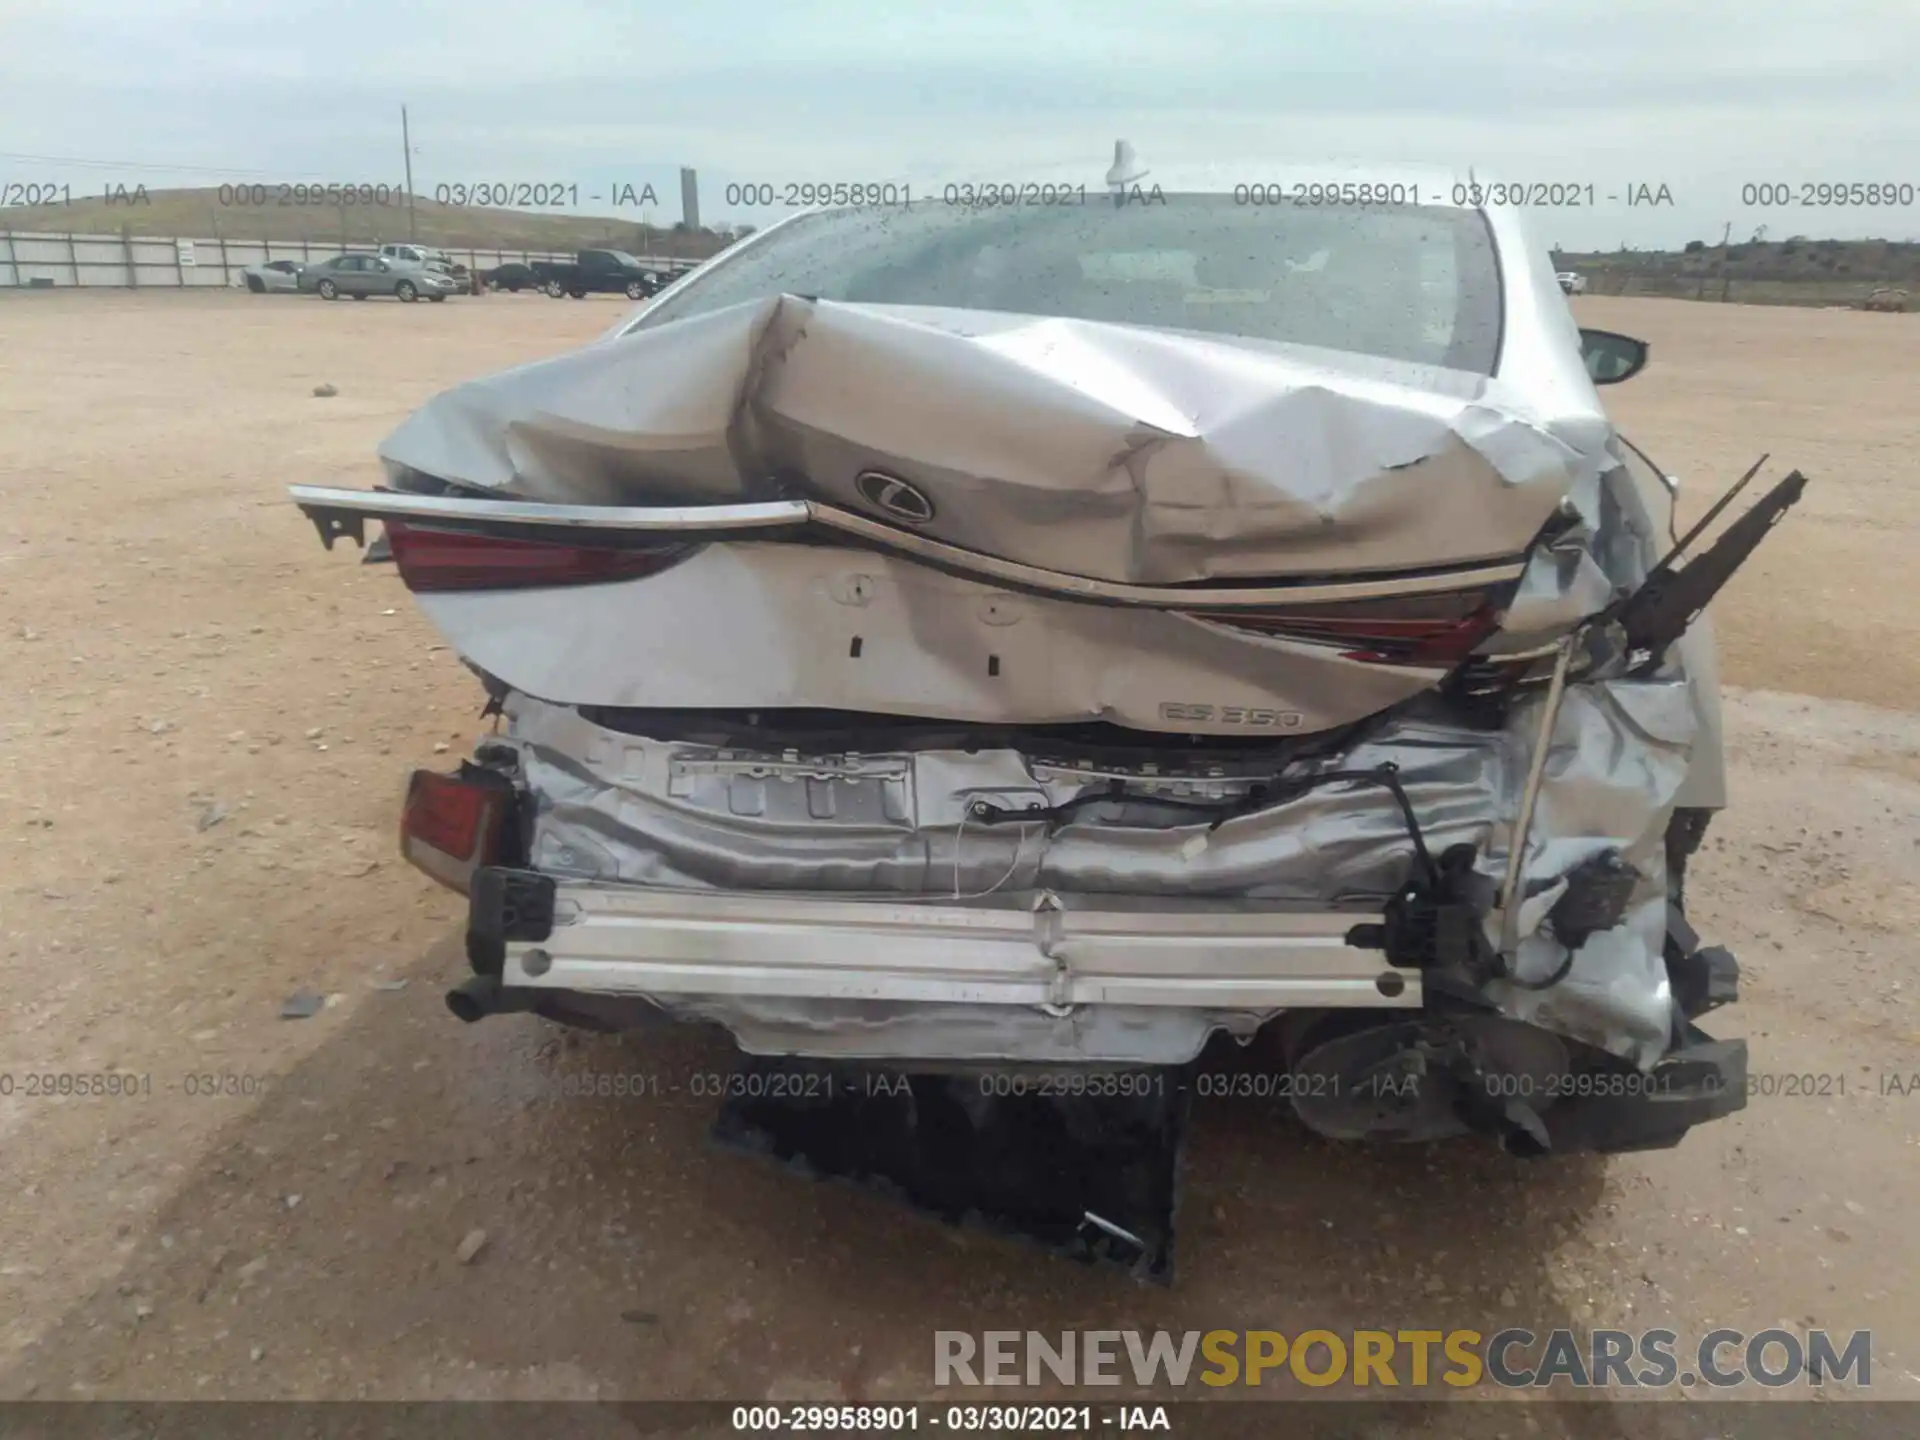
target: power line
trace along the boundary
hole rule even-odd
[[[294,175],[320,177],[331,172],[274,170],[235,166],[215,166],[127,161],[110,161],[67,156],[49,156],[0,151],[0,160],[18,162],[65,165],[83,168],[130,171],[154,171],[228,176],[243,175],[270,177]]]

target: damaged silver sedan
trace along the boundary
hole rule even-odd
[[[471,896],[470,979],[449,1000],[465,1019],[511,1009],[612,1029],[662,1015],[722,1025],[748,1056],[921,1073],[1176,1074],[1225,1045],[1273,1056],[1300,1119],[1333,1138],[1422,1140],[1479,1131],[1518,1153],[1659,1147],[1744,1104],[1744,1044],[1710,1039],[1695,1020],[1734,997],[1737,967],[1686,925],[1686,859],[1726,798],[1712,642],[1699,612],[1804,483],[1795,472],[1708,544],[1674,535],[1672,482],[1613,431],[1595,389],[1645,365],[1640,341],[1577,329],[1547,256],[1510,212],[1421,204],[1247,206],[1232,195],[1134,189],[1059,203],[825,210],[792,216],[707,264],[593,346],[462,386],[428,403],[383,444],[384,489],[294,491],[328,543],[381,521],[402,581],[485,685],[499,723],[458,775],[415,774],[403,834],[414,863]]]

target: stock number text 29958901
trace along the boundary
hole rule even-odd
[[[980,1095],[998,1098],[1025,1097],[1048,1098],[1142,1098],[1165,1093],[1169,1087],[1165,1074],[1153,1071],[1123,1072],[1091,1071],[1069,1071],[1061,1073],[1015,1071],[1009,1072],[990,1071],[978,1075],[977,1082]]]
[[[727,206],[805,208],[814,206],[911,208],[914,202],[911,184],[892,182],[830,182],[826,181],[772,182],[732,182],[724,187],[723,200]]]
[[[388,207],[405,204],[406,192],[402,185],[379,184],[261,183],[221,184],[216,193],[216,203],[221,208],[240,207],[250,208],[302,206],[355,207]]]
[[[1873,182],[1754,182],[1741,186],[1741,205],[1755,207],[1912,207],[1920,197],[1920,188],[1911,182],[1877,181]]]
[[[1105,1433],[1115,1424],[1114,1415],[1085,1404],[950,1405],[942,1408],[921,1401],[875,1405],[829,1404],[756,1404],[731,1407],[730,1422],[732,1433],[797,1434],[872,1433],[896,1435],[925,1431],[1016,1435],[1046,1433],[1086,1436]],[[1137,1428],[1169,1429],[1163,1409],[1156,1425],[1143,1416]],[[1121,1429],[1132,1428],[1121,1415]]]
[[[1261,207],[1298,206],[1419,206],[1422,202],[1422,191],[1419,184],[1392,182],[1305,182],[1288,184],[1277,182],[1250,182],[1234,185],[1233,200],[1237,205]],[[1439,192],[1429,188],[1425,195],[1429,203],[1439,203]]]

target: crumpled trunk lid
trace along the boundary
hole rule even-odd
[[[818,302],[785,295],[638,331],[457,388],[427,403],[380,447],[396,489],[455,487],[536,501],[616,505],[720,504],[790,498],[820,500],[968,551],[1103,581],[1150,585],[1420,571],[1521,555],[1565,495],[1605,465],[1606,420],[1596,411],[1556,416],[1533,414],[1497,379],[1341,352],[1100,323],[981,312]]]
[[[406,583],[464,658],[511,689],[563,704],[626,708],[809,708],[1015,726],[1095,721],[1162,733],[1279,738],[1351,725],[1432,688],[1507,626],[1530,642],[1604,603],[1611,587],[1590,557],[1536,545],[1545,530],[1594,513],[1612,432],[1596,404],[1541,415],[1496,378],[1350,353],[1141,327],[974,311],[817,302],[784,295],[626,334],[445,392],[404,422],[382,446],[390,492],[295,491],[328,538],[386,520]]]

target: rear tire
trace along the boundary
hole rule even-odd
[[[252,293],[257,294],[265,293],[266,285],[258,276],[248,275],[245,279],[246,288]]]
[[[317,289],[321,298],[328,301],[337,300],[339,293],[336,283],[329,279],[323,279],[317,284]]]
[[[404,303],[413,303],[418,297],[418,290],[411,281],[403,279],[397,283],[394,292],[397,298]]]

